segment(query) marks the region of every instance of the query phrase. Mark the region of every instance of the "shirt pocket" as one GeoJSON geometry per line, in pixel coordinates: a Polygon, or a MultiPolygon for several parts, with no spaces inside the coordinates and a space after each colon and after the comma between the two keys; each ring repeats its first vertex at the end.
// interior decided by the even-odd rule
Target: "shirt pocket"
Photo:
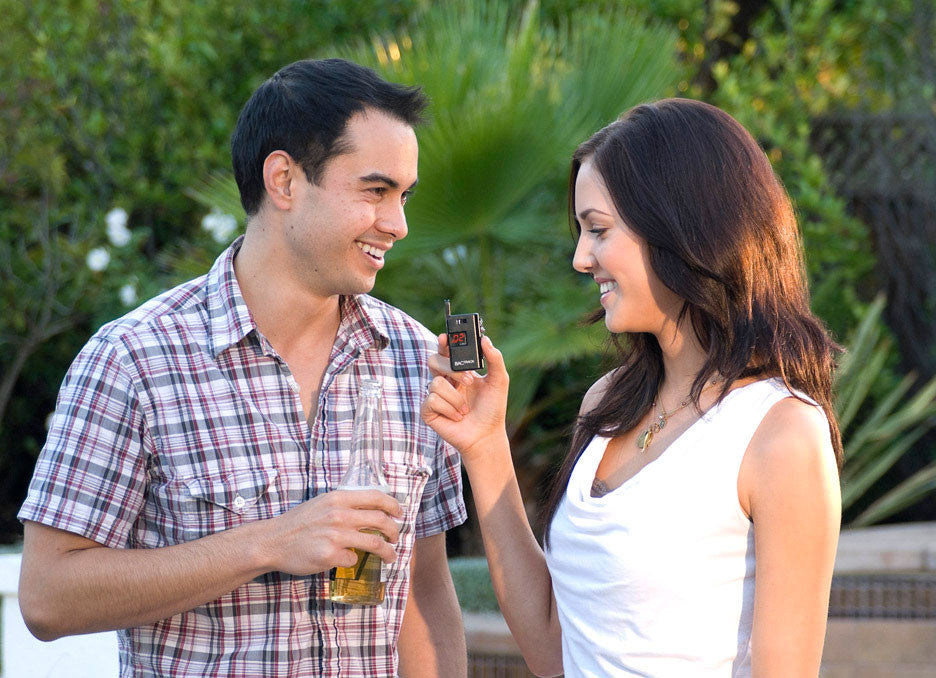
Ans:
{"type": "Polygon", "coordinates": [[[186,540],[195,539],[254,521],[270,518],[278,513],[271,496],[273,486],[278,474],[277,469],[260,467],[231,471],[227,473],[184,478],[180,480],[187,498],[183,502],[182,519],[186,540]]]}
{"type": "Polygon", "coordinates": [[[398,595],[404,582],[408,581],[408,570],[414,544],[415,528],[423,492],[430,474],[429,468],[385,460],[383,464],[384,475],[390,488],[390,493],[399,502],[403,515],[396,547],[398,558],[396,562],[387,565],[388,595],[398,595]]]}
{"type": "Polygon", "coordinates": [[[403,524],[401,528],[401,539],[407,535],[411,540],[422,499],[422,495],[431,472],[428,467],[405,464],[384,460],[383,467],[385,477],[391,489],[391,493],[400,504],[403,515],[403,524]]]}

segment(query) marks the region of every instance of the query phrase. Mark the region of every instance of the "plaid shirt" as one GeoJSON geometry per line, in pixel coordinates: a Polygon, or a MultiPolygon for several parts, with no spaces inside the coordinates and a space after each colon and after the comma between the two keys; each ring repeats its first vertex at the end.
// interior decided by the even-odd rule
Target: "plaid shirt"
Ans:
{"type": "Polygon", "coordinates": [[[418,410],[430,376],[426,359],[436,345],[431,332],[398,310],[366,295],[341,299],[341,322],[324,377],[312,426],[302,413],[297,384],[286,365],[255,327],[232,270],[239,239],[219,257],[208,274],[167,292],[99,330],[79,354],[64,379],[49,433],[19,517],[66,530],[113,548],[157,548],[189,541],[251,521],[270,518],[337,486],[347,462],[359,379],[378,377],[384,386],[385,475],[404,511],[396,564],[389,565],[385,602],[373,607],[337,605],[328,600],[327,573],[299,578],[275,571],[265,574],[214,601],[156,623],[119,632],[121,676],[317,676],[346,678],[396,675],[396,646],[409,586],[409,564],[415,539],[438,533],[465,521],[458,455],[421,421],[418,410]]]}

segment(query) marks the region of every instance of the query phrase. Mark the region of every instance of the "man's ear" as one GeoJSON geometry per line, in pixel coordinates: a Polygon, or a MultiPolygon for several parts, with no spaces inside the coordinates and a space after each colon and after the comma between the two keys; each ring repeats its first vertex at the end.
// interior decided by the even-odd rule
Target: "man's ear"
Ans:
{"type": "Polygon", "coordinates": [[[296,173],[298,167],[287,153],[279,149],[270,153],[263,162],[263,175],[265,190],[272,204],[278,209],[287,210],[293,205],[293,182],[297,180],[296,173]]]}

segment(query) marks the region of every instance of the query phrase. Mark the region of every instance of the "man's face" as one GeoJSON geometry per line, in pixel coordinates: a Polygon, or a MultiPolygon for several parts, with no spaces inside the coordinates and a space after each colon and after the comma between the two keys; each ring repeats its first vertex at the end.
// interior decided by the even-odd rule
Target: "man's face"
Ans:
{"type": "Polygon", "coordinates": [[[294,183],[296,192],[294,207],[287,217],[285,237],[292,263],[299,278],[312,293],[325,297],[365,293],[373,288],[377,272],[384,266],[384,254],[407,233],[404,205],[417,179],[418,148],[415,133],[408,124],[376,110],[369,109],[350,117],[343,140],[351,147],[350,152],[334,157],[327,162],[319,186],[308,182],[299,170],[300,179],[294,183]]]}

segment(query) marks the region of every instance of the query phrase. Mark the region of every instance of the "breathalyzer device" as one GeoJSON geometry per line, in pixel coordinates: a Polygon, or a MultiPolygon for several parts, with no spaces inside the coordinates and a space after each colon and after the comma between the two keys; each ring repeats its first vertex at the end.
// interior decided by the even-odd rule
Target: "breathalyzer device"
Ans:
{"type": "Polygon", "coordinates": [[[450,301],[445,299],[445,317],[451,370],[456,371],[479,370],[484,368],[481,340],[484,333],[483,323],[478,313],[452,315],[450,311],[450,301]]]}

